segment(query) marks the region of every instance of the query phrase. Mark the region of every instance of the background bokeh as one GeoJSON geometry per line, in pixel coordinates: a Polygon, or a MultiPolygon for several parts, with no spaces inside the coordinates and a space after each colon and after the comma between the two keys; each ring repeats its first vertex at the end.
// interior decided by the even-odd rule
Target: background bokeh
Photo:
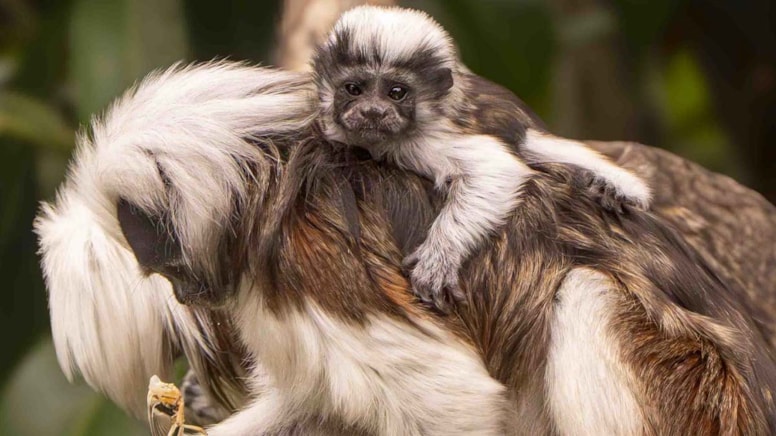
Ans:
{"type": "MultiPolygon", "coordinates": [[[[401,3],[428,10],[446,26],[458,42],[465,62],[476,72],[511,88],[540,114],[554,132],[579,139],[632,140],[664,148],[733,177],[776,201],[776,4],[771,0],[420,0],[401,3]]],[[[271,64],[280,0],[0,0],[0,435],[122,435],[147,434],[143,426],[130,419],[85,386],[68,384],[57,367],[49,337],[46,300],[31,224],[39,201],[53,198],[57,184],[62,180],[77,129],[132,83],[151,70],[180,60],[243,59],[271,64]]]]}

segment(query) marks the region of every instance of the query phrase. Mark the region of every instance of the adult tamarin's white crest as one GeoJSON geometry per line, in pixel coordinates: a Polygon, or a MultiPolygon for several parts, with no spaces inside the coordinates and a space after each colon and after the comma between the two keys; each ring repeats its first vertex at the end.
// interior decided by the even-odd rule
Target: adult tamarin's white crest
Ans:
{"type": "Polygon", "coordinates": [[[544,130],[540,121],[520,100],[507,90],[471,73],[460,61],[453,41],[444,29],[424,12],[406,9],[363,6],[345,13],[336,24],[328,40],[318,51],[313,61],[322,109],[321,122],[325,136],[330,139],[365,148],[377,159],[388,161],[432,179],[437,187],[448,192],[447,203],[429,231],[427,238],[405,262],[410,268],[414,289],[421,298],[446,310],[450,297],[459,298],[458,269],[474,249],[501,224],[519,202],[521,188],[537,166],[548,163],[572,164],[586,170],[582,173],[605,207],[620,209],[625,203],[646,209],[650,200],[650,190],[642,180],[579,142],[554,136],[544,130]]]}
{"type": "MultiPolygon", "coordinates": [[[[153,373],[168,377],[175,354],[185,351],[191,364],[207,381],[230,369],[218,362],[220,327],[209,312],[178,303],[172,293],[185,303],[209,299],[216,289],[221,297],[227,294],[236,277],[222,267],[232,260],[202,254],[224,250],[222,232],[230,226],[234,211],[246,198],[250,177],[267,173],[245,167],[266,165],[266,155],[251,141],[297,133],[310,123],[315,110],[313,89],[307,76],[229,63],[212,63],[197,66],[177,67],[150,76],[112,105],[105,115],[92,121],[91,133],[79,136],[75,158],[54,204],[44,204],[36,223],[49,297],[52,332],[59,362],[68,379],[80,373],[91,386],[106,393],[111,399],[142,417],[145,413],[144,386],[153,373]],[[133,230],[149,226],[156,231],[175,229],[176,245],[130,246],[119,222],[121,215],[133,230]],[[174,261],[154,271],[138,266],[153,263],[155,258],[173,256],[174,261]],[[136,208],[161,219],[153,224],[132,213],[136,208]],[[171,283],[152,272],[164,273],[171,283]],[[182,276],[184,270],[195,273],[182,276]]],[[[230,384],[230,375],[223,375],[218,383],[230,384]]]]}

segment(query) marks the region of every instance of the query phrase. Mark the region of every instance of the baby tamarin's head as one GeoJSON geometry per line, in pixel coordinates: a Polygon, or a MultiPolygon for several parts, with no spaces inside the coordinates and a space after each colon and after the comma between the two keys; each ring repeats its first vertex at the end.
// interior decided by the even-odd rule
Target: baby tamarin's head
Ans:
{"type": "Polygon", "coordinates": [[[318,50],[313,61],[321,105],[321,119],[326,138],[357,146],[369,148],[407,139],[424,130],[425,122],[434,122],[451,104],[454,80],[459,68],[457,53],[452,41],[444,29],[425,13],[408,9],[365,6],[353,9],[343,14],[334,27],[328,39],[318,50]]]}

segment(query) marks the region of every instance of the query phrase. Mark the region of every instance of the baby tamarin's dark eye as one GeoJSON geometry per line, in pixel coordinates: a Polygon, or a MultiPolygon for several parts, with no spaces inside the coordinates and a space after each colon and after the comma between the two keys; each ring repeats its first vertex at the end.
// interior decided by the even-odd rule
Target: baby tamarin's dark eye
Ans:
{"type": "Polygon", "coordinates": [[[408,91],[406,87],[399,85],[394,85],[390,90],[388,94],[389,98],[393,100],[398,101],[402,100],[406,95],[408,91]]]}
{"type": "Polygon", "coordinates": [[[344,87],[347,93],[353,96],[357,96],[362,94],[362,89],[357,84],[353,83],[347,83],[344,86],[344,87]]]}

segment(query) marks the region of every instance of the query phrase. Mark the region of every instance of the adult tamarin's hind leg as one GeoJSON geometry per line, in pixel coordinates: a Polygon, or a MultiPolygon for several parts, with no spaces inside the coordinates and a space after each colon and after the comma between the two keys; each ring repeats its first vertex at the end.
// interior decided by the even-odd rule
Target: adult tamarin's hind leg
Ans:
{"type": "Polygon", "coordinates": [[[767,395],[759,395],[760,384],[754,385],[752,374],[742,374],[735,363],[729,361],[719,344],[691,335],[670,335],[647,316],[646,311],[630,296],[624,295],[607,276],[589,269],[577,269],[570,273],[558,291],[545,377],[550,412],[560,435],[633,435],[644,434],[667,435],[700,434],[759,435],[771,434],[765,414],[767,395]]]}

